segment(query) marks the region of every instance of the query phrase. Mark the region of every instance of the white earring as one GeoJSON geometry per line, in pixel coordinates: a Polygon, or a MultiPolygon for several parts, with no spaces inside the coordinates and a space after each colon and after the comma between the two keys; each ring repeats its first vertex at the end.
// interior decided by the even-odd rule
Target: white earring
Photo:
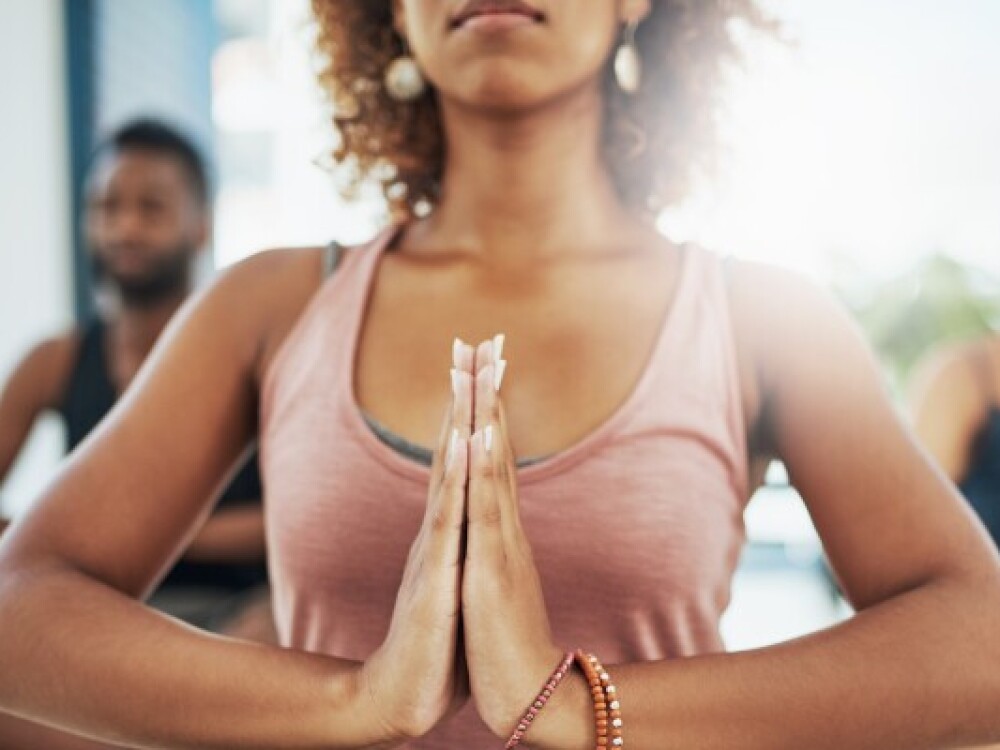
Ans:
{"type": "Polygon", "coordinates": [[[642,64],[635,38],[635,33],[640,21],[634,20],[629,22],[624,29],[622,41],[617,50],[614,61],[614,69],[615,77],[620,88],[629,95],[637,92],[641,84],[642,72],[642,64]]]}
{"type": "Polygon", "coordinates": [[[392,60],[385,70],[384,81],[387,92],[392,99],[402,102],[409,102],[417,99],[423,94],[427,84],[416,60],[410,53],[404,39],[404,53],[392,60]]]}

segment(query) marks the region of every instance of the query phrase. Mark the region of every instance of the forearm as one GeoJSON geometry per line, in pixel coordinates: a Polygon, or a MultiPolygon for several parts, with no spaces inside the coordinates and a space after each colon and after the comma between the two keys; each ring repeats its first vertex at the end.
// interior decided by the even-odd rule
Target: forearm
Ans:
{"type": "Polygon", "coordinates": [[[10,750],[34,750],[40,748],[47,750],[116,750],[122,747],[88,739],[54,729],[0,712],[0,747],[10,750]]]}
{"type": "Polygon", "coordinates": [[[259,504],[244,508],[229,508],[218,511],[208,519],[185,553],[185,559],[201,562],[246,563],[258,562],[264,558],[266,551],[263,513],[259,504]]]}
{"type": "Polygon", "coordinates": [[[0,710],[90,737],[135,747],[180,748],[307,748],[376,747],[385,741],[376,722],[369,720],[368,698],[357,685],[357,664],[323,656],[230,639],[197,630],[165,616],[76,571],[58,570],[9,576],[0,582],[0,659],[5,677],[0,681],[0,710]]]}
{"type": "MultiPolygon", "coordinates": [[[[871,608],[838,626],[786,643],[754,651],[608,667],[621,697],[625,741],[630,749],[769,750],[844,750],[914,750],[961,747],[1000,741],[1000,644],[995,623],[1000,619],[997,596],[983,598],[982,589],[942,583],[925,586],[871,608]]],[[[588,691],[582,679],[576,676],[551,713],[546,709],[528,736],[536,747],[556,750],[594,747],[588,691]]]]}

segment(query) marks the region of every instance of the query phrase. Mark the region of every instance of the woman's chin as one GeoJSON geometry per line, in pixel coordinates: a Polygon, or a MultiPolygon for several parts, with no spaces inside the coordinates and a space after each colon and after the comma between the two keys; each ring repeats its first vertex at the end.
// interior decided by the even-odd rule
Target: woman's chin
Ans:
{"type": "Polygon", "coordinates": [[[558,91],[552,90],[552,87],[539,85],[538,77],[515,72],[497,71],[468,83],[451,97],[466,107],[494,112],[501,111],[515,113],[519,111],[527,112],[540,106],[558,95],[558,91]]]}

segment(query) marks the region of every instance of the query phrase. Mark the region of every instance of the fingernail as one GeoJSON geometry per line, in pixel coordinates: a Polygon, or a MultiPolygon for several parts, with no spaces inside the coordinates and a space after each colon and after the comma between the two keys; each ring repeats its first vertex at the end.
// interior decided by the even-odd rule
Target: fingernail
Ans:
{"type": "Polygon", "coordinates": [[[497,372],[498,366],[491,363],[489,363],[480,368],[476,375],[475,381],[477,385],[476,386],[477,390],[480,382],[490,382],[495,386],[497,382],[497,372]]]}
{"type": "Polygon", "coordinates": [[[493,438],[493,427],[494,426],[490,425],[485,428],[483,435],[483,440],[485,450],[488,454],[491,450],[493,438]]]}
{"type": "Polygon", "coordinates": [[[456,337],[453,342],[453,348],[452,352],[453,356],[453,364],[455,368],[461,368],[461,354],[465,345],[463,341],[460,338],[456,337]]]}
{"type": "Polygon", "coordinates": [[[460,375],[457,369],[452,368],[450,371],[453,395],[457,400],[459,393],[459,383],[460,375]]]}
{"type": "Polygon", "coordinates": [[[502,358],[502,352],[505,341],[505,334],[497,334],[493,340],[493,352],[494,362],[499,362],[502,358]]]}
{"type": "Polygon", "coordinates": [[[507,363],[505,360],[498,360],[494,373],[495,387],[496,392],[500,390],[507,363]]]}
{"type": "Polygon", "coordinates": [[[453,428],[450,438],[446,459],[446,469],[450,468],[454,460],[457,446],[458,436],[458,432],[457,428],[453,428]]]}

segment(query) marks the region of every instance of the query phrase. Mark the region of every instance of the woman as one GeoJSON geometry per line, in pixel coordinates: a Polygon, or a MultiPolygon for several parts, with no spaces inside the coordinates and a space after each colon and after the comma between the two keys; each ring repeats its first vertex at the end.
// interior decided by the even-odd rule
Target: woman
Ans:
{"type": "Polygon", "coordinates": [[[176,321],[131,394],[0,547],[0,658],[5,666],[0,708],[123,744],[169,747],[491,747],[517,731],[530,701],[545,703],[524,740],[541,748],[584,748],[623,739],[634,748],[932,748],[999,740],[1000,562],[956,494],[919,453],[887,400],[872,358],[846,317],[822,294],[783,272],[750,264],[729,265],[695,246],[677,247],[652,230],[651,212],[683,191],[711,122],[712,83],[730,52],[730,20],[761,20],[752,3],[615,0],[315,2],[322,48],[332,56],[324,79],[341,105],[339,159],[347,168],[383,179],[388,201],[406,213],[370,242],[339,255],[315,249],[263,254],[229,271],[176,321]],[[845,624],[772,648],[726,656],[717,631],[742,540],[742,509],[773,457],[781,457],[805,497],[845,591],[860,614],[845,624]],[[190,535],[211,490],[259,431],[265,484],[271,577],[282,649],[209,636],[158,616],[136,603],[190,535]],[[580,646],[609,663],[620,705],[599,674],[569,669],[553,691],[564,650],[580,646]],[[107,527],[99,547],[80,532],[84,518],[107,527]]]}
{"type": "Polygon", "coordinates": [[[991,335],[956,346],[947,346],[931,352],[919,366],[912,394],[912,404],[916,433],[983,522],[996,545],[1000,545],[1000,416],[1000,343],[995,336],[991,335]]]}

